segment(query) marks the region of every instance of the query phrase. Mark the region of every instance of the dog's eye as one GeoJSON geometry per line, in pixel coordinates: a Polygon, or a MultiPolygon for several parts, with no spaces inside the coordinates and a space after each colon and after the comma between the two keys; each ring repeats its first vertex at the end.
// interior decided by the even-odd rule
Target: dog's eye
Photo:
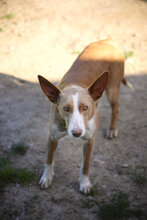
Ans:
{"type": "Polygon", "coordinates": [[[70,107],[68,106],[64,106],[63,109],[64,111],[69,112],[70,112],[70,107]]]}
{"type": "Polygon", "coordinates": [[[86,111],[88,108],[88,106],[82,106],[81,110],[84,111],[86,111]]]}

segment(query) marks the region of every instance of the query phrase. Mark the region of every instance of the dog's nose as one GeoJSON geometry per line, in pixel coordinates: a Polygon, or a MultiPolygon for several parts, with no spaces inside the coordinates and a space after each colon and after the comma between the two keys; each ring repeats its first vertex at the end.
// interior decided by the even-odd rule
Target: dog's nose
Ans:
{"type": "Polygon", "coordinates": [[[72,131],[72,135],[75,137],[80,137],[82,133],[82,130],[80,129],[76,131],[77,130],[74,130],[72,131]]]}

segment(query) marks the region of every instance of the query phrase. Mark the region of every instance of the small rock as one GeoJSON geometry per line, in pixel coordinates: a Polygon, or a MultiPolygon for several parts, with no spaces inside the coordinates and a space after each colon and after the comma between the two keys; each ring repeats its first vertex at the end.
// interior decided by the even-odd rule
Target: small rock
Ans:
{"type": "Polygon", "coordinates": [[[129,164],[122,164],[122,167],[125,168],[129,167],[129,164]]]}
{"type": "Polygon", "coordinates": [[[114,174],[113,177],[116,178],[118,177],[118,174],[114,174]]]}
{"type": "Polygon", "coordinates": [[[103,190],[104,189],[107,187],[104,183],[102,186],[103,190]]]}
{"type": "Polygon", "coordinates": [[[6,88],[5,87],[5,86],[0,84],[0,89],[6,88]]]}
{"type": "Polygon", "coordinates": [[[81,163],[79,164],[77,164],[76,167],[81,168],[81,163]]]}

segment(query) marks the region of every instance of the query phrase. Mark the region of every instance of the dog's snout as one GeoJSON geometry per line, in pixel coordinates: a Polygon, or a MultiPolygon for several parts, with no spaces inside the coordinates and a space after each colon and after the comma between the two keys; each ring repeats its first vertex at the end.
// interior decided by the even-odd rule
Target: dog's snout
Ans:
{"type": "Polygon", "coordinates": [[[82,132],[81,128],[80,130],[76,130],[78,131],[74,130],[72,131],[72,135],[75,137],[80,137],[82,133],[82,132]]]}

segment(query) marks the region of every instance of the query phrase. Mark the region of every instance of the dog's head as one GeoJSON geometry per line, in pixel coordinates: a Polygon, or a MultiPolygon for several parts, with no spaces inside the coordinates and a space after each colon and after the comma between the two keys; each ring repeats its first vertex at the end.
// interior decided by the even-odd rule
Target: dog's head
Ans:
{"type": "Polygon", "coordinates": [[[85,135],[85,131],[87,122],[91,119],[94,113],[96,106],[97,101],[102,95],[102,94],[106,87],[108,82],[108,77],[109,73],[105,72],[93,83],[88,88],[84,88],[77,85],[70,85],[62,90],[61,90],[57,87],[41,76],[38,76],[41,87],[44,93],[52,103],[56,104],[61,116],[65,121],[67,130],[69,135],[73,137],[82,137],[85,135]]]}

